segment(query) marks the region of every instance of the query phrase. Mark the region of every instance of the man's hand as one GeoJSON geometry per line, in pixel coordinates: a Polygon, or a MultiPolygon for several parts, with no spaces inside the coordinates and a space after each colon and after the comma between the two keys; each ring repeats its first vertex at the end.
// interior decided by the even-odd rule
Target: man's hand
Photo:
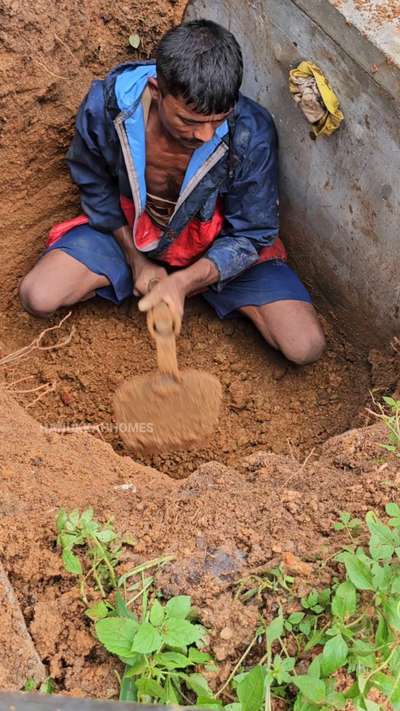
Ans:
{"type": "Polygon", "coordinates": [[[164,279],[167,275],[166,269],[154,263],[136,249],[133,242],[131,229],[127,224],[117,229],[113,233],[123,251],[127,261],[131,267],[134,284],[133,294],[137,296],[146,294],[149,288],[149,283],[153,280],[158,281],[164,279]]]}
{"type": "Polygon", "coordinates": [[[213,283],[217,282],[219,276],[218,271],[213,262],[206,258],[201,258],[189,267],[173,273],[165,277],[143,298],[139,301],[138,306],[139,310],[143,311],[147,311],[164,301],[168,305],[175,315],[182,319],[185,301],[186,296],[195,293],[200,292],[213,283]]]}
{"type": "Polygon", "coordinates": [[[152,281],[160,282],[164,280],[168,277],[167,272],[164,268],[146,259],[147,260],[134,265],[132,269],[134,282],[134,288],[133,292],[135,296],[144,296],[148,291],[152,281]]]}
{"type": "Polygon", "coordinates": [[[161,280],[138,302],[138,307],[140,311],[147,311],[156,306],[162,302],[166,303],[169,307],[172,313],[181,320],[183,315],[186,293],[184,285],[179,273],[172,273],[161,280]]]}

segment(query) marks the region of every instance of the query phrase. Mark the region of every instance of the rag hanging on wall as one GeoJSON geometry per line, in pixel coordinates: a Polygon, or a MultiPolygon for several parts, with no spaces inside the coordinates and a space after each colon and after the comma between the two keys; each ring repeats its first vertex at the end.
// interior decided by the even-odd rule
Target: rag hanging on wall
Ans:
{"type": "Polygon", "coordinates": [[[317,65],[309,61],[302,61],[298,66],[289,72],[289,88],[295,101],[299,106],[310,123],[316,136],[321,135],[329,136],[338,129],[344,117],[339,107],[339,101],[326,78],[317,65]]]}

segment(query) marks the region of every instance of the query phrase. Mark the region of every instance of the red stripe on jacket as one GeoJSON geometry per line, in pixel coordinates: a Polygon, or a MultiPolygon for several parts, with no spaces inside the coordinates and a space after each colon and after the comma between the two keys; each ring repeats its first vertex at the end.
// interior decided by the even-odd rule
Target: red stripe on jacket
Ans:
{"type": "MultiPolygon", "coordinates": [[[[219,199],[215,212],[210,220],[204,221],[194,218],[188,224],[161,254],[157,256],[157,260],[162,261],[171,266],[178,267],[186,267],[193,263],[202,256],[205,252],[218,237],[222,229],[224,220],[221,201],[219,199]]],[[[147,213],[143,211],[136,225],[135,242],[139,251],[152,243],[157,243],[161,238],[162,230],[154,224],[147,213]]],[[[52,246],[64,235],[74,228],[90,222],[84,214],[53,226],[48,235],[47,247],[52,246]]],[[[278,236],[272,245],[260,249],[258,263],[276,259],[286,261],[287,255],[285,248],[278,236]]],[[[120,203],[128,224],[132,229],[135,217],[134,202],[121,195],[120,203]]]]}

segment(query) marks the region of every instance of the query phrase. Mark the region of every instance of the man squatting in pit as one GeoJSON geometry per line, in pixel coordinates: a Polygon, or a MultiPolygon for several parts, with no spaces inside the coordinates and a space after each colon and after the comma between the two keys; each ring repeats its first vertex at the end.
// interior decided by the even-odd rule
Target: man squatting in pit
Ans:
{"type": "Polygon", "coordinates": [[[72,178],[79,188],[84,215],[52,228],[46,251],[21,283],[20,292],[23,307],[36,316],[45,316],[97,294],[118,304],[133,293],[141,298],[138,307],[144,312],[164,300],[179,319],[183,314],[186,297],[199,292],[221,319],[239,313],[251,319],[266,341],[293,362],[304,365],[319,359],[326,343],[308,292],[286,261],[286,253],[279,236],[278,189],[278,147],[274,123],[268,111],[239,92],[243,70],[242,52],[232,33],[207,19],[182,24],[164,35],[157,48],[155,61],[129,62],[115,67],[104,80],[94,81],[78,112],[74,137],[67,158],[72,178]]]}

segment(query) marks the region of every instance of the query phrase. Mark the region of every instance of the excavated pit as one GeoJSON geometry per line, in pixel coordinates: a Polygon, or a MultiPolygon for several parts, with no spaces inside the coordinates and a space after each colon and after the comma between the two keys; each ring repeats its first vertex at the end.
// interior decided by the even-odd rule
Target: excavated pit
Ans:
{"type": "MultiPolygon", "coordinates": [[[[223,406],[219,425],[205,448],[132,460],[125,453],[112,419],[111,398],[121,380],[154,369],[156,356],[134,302],[117,307],[97,299],[75,307],[56,336],[63,339],[75,328],[69,343],[57,350],[36,351],[0,370],[3,388],[0,399],[0,554],[41,659],[62,693],[107,697],[116,695],[115,664],[93,641],[75,582],[65,573],[54,545],[54,516],[58,508],[93,505],[101,519],[114,515],[117,529],[133,533],[138,541],[129,563],[171,552],[178,560],[160,579],[160,588],[168,595],[186,591],[202,609],[205,623],[213,628],[211,647],[221,663],[219,678],[224,679],[252,631],[257,612],[233,599],[230,583],[243,570],[278,562],[285,551],[313,561],[317,551],[326,548],[338,509],[361,515],[371,506],[380,507],[387,497],[391,468],[381,472],[379,443],[384,433],[371,428],[326,441],[350,428],[369,423],[365,409],[371,387],[378,394],[393,390],[400,375],[397,359],[364,352],[343,339],[333,313],[321,313],[329,348],[319,363],[305,368],[294,367],[265,345],[250,323],[240,319],[219,322],[207,305],[198,298],[189,301],[178,347],[179,365],[207,370],[222,380],[223,406]],[[49,429],[90,426],[92,433],[54,434],[49,429]],[[223,642],[218,633],[229,625],[235,630],[230,643],[223,642]]],[[[148,56],[161,33],[182,15],[184,0],[120,2],[110,11],[106,0],[70,0],[59,3],[0,0],[1,38],[0,150],[2,199],[0,205],[0,357],[31,343],[47,325],[23,312],[17,296],[18,283],[40,254],[51,224],[79,213],[78,196],[65,171],[64,155],[72,134],[74,114],[92,78],[102,76],[114,63],[138,56],[148,56]],[[127,49],[127,38],[132,31],[141,37],[140,55],[127,49]]],[[[398,486],[398,471],[393,467],[392,487],[398,486]]],[[[50,324],[57,324],[63,314],[53,317],[50,324]]]]}
{"type": "MultiPolygon", "coordinates": [[[[0,5],[2,21],[1,103],[2,131],[0,150],[1,163],[7,167],[0,177],[3,198],[0,208],[2,257],[0,268],[0,353],[4,354],[26,345],[48,325],[22,312],[17,293],[18,283],[42,251],[46,233],[53,223],[80,213],[78,196],[67,175],[63,159],[72,133],[75,112],[92,78],[101,76],[116,62],[148,55],[160,34],[182,15],[184,3],[173,1],[142,3],[122,3],[109,14],[106,2],[88,2],[84,8],[75,0],[66,1],[55,9],[48,0],[42,0],[34,6],[4,0],[0,5]],[[127,38],[133,30],[141,37],[140,55],[127,49],[127,38]]],[[[215,458],[228,465],[260,446],[276,453],[298,451],[300,457],[330,437],[358,422],[371,383],[366,358],[340,337],[334,318],[323,319],[330,347],[320,363],[304,369],[295,368],[266,346],[250,324],[238,319],[220,322],[199,297],[189,302],[178,348],[180,366],[205,369],[220,378],[225,392],[221,423],[204,449],[139,459],[175,477],[186,476],[202,463],[215,458]]],[[[112,420],[111,396],[122,379],[154,369],[156,359],[141,316],[130,302],[118,308],[98,300],[78,306],[65,326],[65,334],[73,323],[75,333],[69,345],[55,352],[38,352],[28,359],[3,371],[7,386],[38,421],[48,427],[91,426],[120,453],[125,452],[112,420]],[[44,386],[47,382],[50,392],[43,396],[44,386]]]]}

